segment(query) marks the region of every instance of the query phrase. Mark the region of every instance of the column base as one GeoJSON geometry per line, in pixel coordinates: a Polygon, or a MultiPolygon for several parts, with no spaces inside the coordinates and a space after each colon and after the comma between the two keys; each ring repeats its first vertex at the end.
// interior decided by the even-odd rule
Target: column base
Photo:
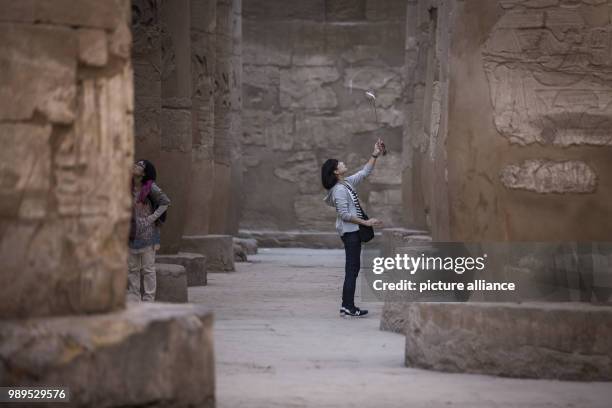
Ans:
{"type": "Polygon", "coordinates": [[[158,302],[185,303],[188,301],[187,276],[185,268],[182,265],[155,263],[156,275],[156,291],[155,300],[158,302]]]}
{"type": "Polygon", "coordinates": [[[206,258],[204,255],[194,253],[180,252],[178,254],[172,255],[157,255],[155,261],[163,264],[171,264],[180,265],[184,267],[186,271],[187,281],[187,286],[203,286],[207,285],[206,258]]]}
{"type": "Polygon", "coordinates": [[[226,235],[202,235],[200,236],[183,236],[181,245],[183,251],[197,253],[206,256],[207,260],[207,272],[229,272],[235,270],[234,263],[234,249],[232,236],[226,235]]]}
{"type": "Polygon", "coordinates": [[[141,304],[129,304],[126,310],[99,315],[8,320],[0,321],[0,383],[4,386],[69,386],[72,407],[123,407],[127,406],[176,407],[196,406],[215,407],[214,391],[215,387],[212,325],[213,315],[200,305],[141,304]]]}
{"type": "Polygon", "coordinates": [[[612,381],[612,308],[580,303],[534,303],[413,303],[404,309],[406,344],[405,362],[407,366],[453,372],[477,373],[511,377],[536,378],[588,381],[612,381]]]}

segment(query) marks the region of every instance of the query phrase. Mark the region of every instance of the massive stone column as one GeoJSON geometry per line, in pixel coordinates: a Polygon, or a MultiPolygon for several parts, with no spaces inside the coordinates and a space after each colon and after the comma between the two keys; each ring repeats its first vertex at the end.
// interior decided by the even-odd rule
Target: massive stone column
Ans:
{"type": "Polygon", "coordinates": [[[243,200],[243,174],[242,151],[240,141],[242,134],[242,15],[242,0],[232,0],[231,22],[232,24],[231,31],[232,43],[230,89],[230,109],[231,125],[230,129],[231,145],[230,155],[231,159],[231,168],[229,192],[230,196],[230,204],[226,218],[226,233],[236,235],[238,232],[243,200]]]}
{"type": "Polygon", "coordinates": [[[4,2],[0,3],[0,64],[3,68],[0,80],[0,237],[0,317],[38,316],[104,312],[121,308],[125,301],[128,220],[130,216],[130,169],[133,156],[133,119],[132,71],[129,58],[131,38],[126,19],[129,8],[126,1],[114,2],[85,1],[70,5],[66,2],[50,3],[39,1],[24,3],[4,2]]]}
{"type": "Polygon", "coordinates": [[[224,234],[229,232],[228,223],[232,198],[232,152],[234,148],[234,140],[232,130],[232,120],[234,116],[232,110],[232,98],[233,88],[241,86],[235,81],[240,78],[235,73],[233,64],[235,59],[234,52],[234,45],[233,24],[235,20],[233,10],[235,6],[239,6],[241,2],[230,0],[217,0],[216,9],[215,67],[214,76],[215,93],[214,98],[214,138],[213,193],[210,217],[210,233],[224,234]]]}
{"type": "Polygon", "coordinates": [[[161,32],[162,62],[161,71],[162,79],[161,88],[162,96],[161,125],[161,148],[160,157],[157,164],[159,185],[168,195],[172,203],[162,233],[162,252],[169,253],[178,252],[186,221],[188,200],[190,192],[192,152],[192,107],[191,100],[192,94],[191,15],[190,0],[179,0],[170,2],[161,2],[161,32]]]}
{"type": "Polygon", "coordinates": [[[612,128],[608,96],[612,85],[609,73],[610,62],[609,7],[606,2],[566,2],[494,1],[478,0],[466,2],[423,0],[412,4],[415,22],[409,26],[419,28],[409,38],[407,46],[413,56],[411,90],[413,103],[408,107],[412,125],[407,136],[413,153],[409,160],[411,185],[405,184],[406,207],[411,208],[411,222],[431,228],[434,239],[507,241],[524,240],[609,241],[612,220],[609,216],[612,180],[607,176],[611,170],[609,134],[612,128]]]}
{"type": "Polygon", "coordinates": [[[132,0],[132,24],[133,42],[132,61],[134,69],[135,125],[135,159],[147,159],[155,163],[159,163],[161,148],[161,77],[162,59],[160,10],[161,6],[161,0],[132,0]]]}
{"type": "Polygon", "coordinates": [[[192,0],[193,9],[191,34],[192,46],[192,89],[193,141],[191,183],[188,212],[191,217],[186,225],[182,245],[183,250],[193,251],[206,256],[209,271],[234,271],[232,235],[237,233],[237,205],[241,184],[240,155],[235,145],[240,131],[240,44],[241,38],[239,1],[211,0],[192,0]]]}
{"type": "Polygon", "coordinates": [[[215,47],[216,11],[216,0],[191,0],[191,41],[192,83],[192,155],[191,184],[187,214],[189,221],[185,225],[185,234],[190,235],[205,234],[209,233],[209,227],[213,193],[214,169],[213,165],[214,151],[214,95],[215,89],[214,80],[216,53],[215,47]]]}
{"type": "Polygon", "coordinates": [[[483,252],[496,255],[477,277],[518,282],[517,299],[524,303],[472,303],[464,305],[425,303],[387,306],[382,327],[402,330],[406,335],[406,364],[439,370],[476,372],[500,375],[590,380],[611,378],[606,362],[611,350],[589,340],[582,344],[579,334],[600,330],[601,321],[610,322],[610,308],[566,302],[570,300],[605,301],[610,296],[609,245],[591,241],[610,241],[612,178],[611,144],[612,114],[610,107],[612,61],[609,5],[606,1],[444,0],[421,0],[408,2],[409,30],[406,47],[409,84],[407,112],[411,124],[405,135],[404,204],[412,224],[429,228],[435,241],[483,241],[483,252]],[[561,301],[565,303],[527,303],[530,299],[561,301]],[[473,350],[468,363],[455,358],[473,350]],[[489,242],[510,242],[503,251],[489,242]],[[576,339],[559,346],[559,339],[576,339]],[[535,245],[539,241],[556,244],[535,245]],[[483,342],[474,347],[476,337],[483,342]]]}
{"type": "MultiPolygon", "coordinates": [[[[127,240],[132,201],[130,191],[133,156],[133,88],[130,55],[131,38],[129,26],[130,2],[125,0],[44,1],[13,2],[1,0],[0,25],[0,187],[0,382],[3,386],[36,387],[62,386],[70,389],[70,407],[163,406],[167,407],[214,406],[214,365],[212,349],[212,314],[197,305],[131,304],[125,310],[127,263],[127,240]],[[148,381],[142,381],[142,373],[148,373],[148,381]]],[[[142,93],[136,101],[143,102],[143,110],[155,118],[155,88],[150,94],[142,93]]],[[[136,59],[152,84],[158,83],[143,60],[145,55],[156,54],[145,47],[136,59]]],[[[145,12],[136,17],[146,25],[156,8],[154,0],[134,11],[145,12]]],[[[147,138],[155,134],[154,126],[142,128],[147,138]]]]}

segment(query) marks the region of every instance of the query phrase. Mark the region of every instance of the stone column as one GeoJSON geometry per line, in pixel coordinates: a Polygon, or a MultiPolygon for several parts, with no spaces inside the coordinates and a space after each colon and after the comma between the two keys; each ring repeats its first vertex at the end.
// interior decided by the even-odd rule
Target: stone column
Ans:
{"type": "Polygon", "coordinates": [[[156,164],[159,163],[161,144],[161,74],[162,63],[161,52],[161,29],[160,14],[161,0],[132,0],[132,24],[133,42],[132,61],[134,68],[135,120],[135,159],[147,159],[156,164]]]}
{"type": "Polygon", "coordinates": [[[214,122],[214,81],[216,50],[215,52],[216,0],[191,0],[191,52],[192,74],[192,159],[191,184],[187,215],[189,220],[185,227],[185,234],[189,235],[208,234],[209,226],[213,192],[214,122]]]}
{"type": "Polygon", "coordinates": [[[231,167],[229,192],[230,196],[230,205],[226,219],[226,233],[233,235],[238,235],[239,223],[243,199],[243,193],[242,186],[243,178],[242,151],[240,141],[242,130],[242,15],[241,11],[242,5],[242,0],[232,0],[232,8],[231,12],[232,28],[231,34],[232,38],[231,66],[230,87],[230,109],[231,125],[230,129],[231,147],[230,155],[231,159],[231,167]]]}
{"type": "Polygon", "coordinates": [[[231,96],[230,92],[232,77],[232,50],[233,46],[232,29],[232,0],[217,0],[216,9],[216,29],[214,82],[215,86],[214,103],[214,136],[213,193],[210,217],[210,233],[223,234],[227,232],[227,218],[230,205],[231,161],[232,140],[231,127],[231,96]]]}
{"type": "Polygon", "coordinates": [[[25,3],[1,2],[0,43],[0,143],[0,314],[0,318],[99,313],[123,307],[125,300],[128,222],[130,215],[130,170],[133,158],[133,114],[132,71],[129,57],[131,38],[128,24],[129,5],[128,1],[104,2],[88,0],[70,4],[35,1],[25,3]]]}
{"type": "Polygon", "coordinates": [[[557,2],[537,3],[476,0],[469,2],[420,0],[409,5],[417,18],[407,26],[420,28],[407,39],[407,49],[418,51],[411,86],[412,100],[409,137],[413,156],[409,157],[413,183],[405,188],[406,206],[414,208],[411,218],[419,226],[426,220],[435,240],[496,241],[609,241],[612,223],[608,214],[612,182],[608,176],[612,165],[608,158],[611,143],[612,117],[607,96],[612,85],[608,70],[611,65],[608,6],[604,1],[589,5],[576,3],[571,9],[557,2]],[[558,64],[548,65],[551,60],[559,60],[558,64]]]}
{"type": "MultiPolygon", "coordinates": [[[[23,2],[0,0],[0,144],[0,356],[0,383],[4,386],[34,387],[63,386],[70,390],[70,407],[162,406],[167,407],[214,407],[214,365],[212,343],[212,315],[199,305],[132,304],[126,309],[127,240],[132,201],[130,191],[133,157],[133,89],[130,57],[131,35],[129,27],[130,5],[129,0],[99,1],[34,0],[23,2]],[[147,373],[148,381],[142,381],[142,373],[147,373]]],[[[134,2],[135,17],[145,26],[135,29],[138,45],[144,47],[134,57],[151,85],[160,83],[151,69],[156,63],[143,58],[157,53],[144,38],[155,38],[154,18],[157,2],[134,2]]],[[[155,90],[153,85],[150,91],[139,94],[140,111],[156,117],[155,90]]],[[[147,154],[154,153],[155,125],[148,127],[142,126],[147,154]]]]}
{"type": "Polygon", "coordinates": [[[233,247],[232,238],[226,234],[237,233],[237,198],[240,191],[239,153],[235,146],[240,127],[240,37],[240,2],[228,0],[191,0],[194,11],[191,33],[192,42],[193,114],[193,139],[191,193],[188,210],[191,217],[186,227],[181,249],[206,256],[208,271],[234,271],[233,247]]]}
{"type": "Polygon", "coordinates": [[[157,164],[159,185],[168,195],[172,203],[168,214],[167,221],[162,230],[162,253],[174,253],[178,252],[185,224],[191,176],[192,134],[191,98],[192,94],[190,9],[190,0],[177,0],[170,2],[162,2],[161,12],[162,34],[162,83],[161,150],[159,162],[157,164]]]}

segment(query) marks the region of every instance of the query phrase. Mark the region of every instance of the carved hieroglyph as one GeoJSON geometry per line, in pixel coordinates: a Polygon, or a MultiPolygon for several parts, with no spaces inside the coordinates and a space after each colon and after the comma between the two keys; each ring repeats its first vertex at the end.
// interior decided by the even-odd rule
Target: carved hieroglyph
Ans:
{"type": "Polygon", "coordinates": [[[506,10],[492,30],[483,48],[483,64],[489,82],[496,129],[512,143],[526,145],[534,143],[563,146],[576,145],[612,145],[612,26],[609,22],[607,1],[572,1],[572,7],[560,7],[559,2],[509,1],[500,1],[500,5],[506,10]]]}
{"type": "Polygon", "coordinates": [[[595,192],[597,185],[597,176],[593,169],[583,162],[577,161],[566,161],[560,162],[545,160],[527,160],[521,163],[505,166],[500,173],[500,178],[502,182],[507,188],[516,189],[521,189],[541,193],[590,193],[595,192]]]}

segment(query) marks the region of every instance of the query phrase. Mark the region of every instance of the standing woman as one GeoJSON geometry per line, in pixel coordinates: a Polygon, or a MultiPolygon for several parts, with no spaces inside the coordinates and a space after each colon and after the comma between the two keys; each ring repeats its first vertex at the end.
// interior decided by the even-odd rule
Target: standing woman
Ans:
{"type": "Polygon", "coordinates": [[[329,191],[325,199],[326,203],[336,209],[336,229],[344,244],[346,258],[345,269],[345,275],[342,294],[342,304],[340,310],[340,316],[346,316],[361,317],[367,315],[368,311],[359,309],[354,303],[354,299],[357,277],[360,269],[361,241],[359,230],[359,226],[378,227],[382,226],[382,222],[374,218],[367,220],[360,204],[356,189],[357,185],[372,172],[377,159],[384,147],[383,142],[379,139],[376,143],[371,157],[362,170],[346,178],[347,168],[345,163],[332,159],[327,160],[322,167],[322,184],[329,191]]]}
{"type": "Polygon", "coordinates": [[[140,160],[135,163],[133,171],[133,208],[129,240],[128,273],[128,299],[139,301],[154,301],[156,289],[155,252],[159,249],[160,239],[160,225],[165,219],[165,213],[171,201],[156,184],[156,170],[152,163],[147,160],[140,160]],[[143,276],[144,292],[141,300],[141,272],[143,276]]]}

